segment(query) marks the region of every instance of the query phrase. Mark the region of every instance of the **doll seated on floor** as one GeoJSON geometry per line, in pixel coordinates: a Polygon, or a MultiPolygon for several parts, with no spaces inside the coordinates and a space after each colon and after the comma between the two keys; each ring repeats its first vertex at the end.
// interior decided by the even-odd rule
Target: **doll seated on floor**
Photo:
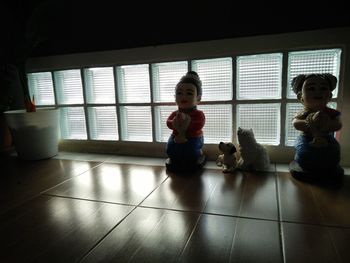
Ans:
{"type": "Polygon", "coordinates": [[[290,164],[290,171],[293,177],[300,180],[309,181],[337,180],[342,178],[344,171],[339,165],[340,159],[340,145],[334,136],[334,132],[340,130],[342,126],[339,111],[326,107],[332,96],[332,92],[336,86],[337,80],[335,76],[327,73],[323,74],[302,74],[295,77],[292,82],[292,86],[293,90],[297,95],[298,100],[303,104],[304,109],[298,113],[293,120],[293,127],[302,133],[297,137],[295,145],[295,158],[290,164]]]}
{"type": "Polygon", "coordinates": [[[166,161],[166,166],[168,170],[178,172],[195,171],[205,166],[206,158],[202,150],[204,142],[203,133],[202,129],[205,123],[205,114],[196,108],[201,99],[202,91],[201,82],[197,73],[193,71],[189,71],[186,75],[181,78],[175,89],[175,98],[178,109],[170,114],[167,120],[167,127],[173,131],[167,142],[166,151],[169,158],[166,161]]]}

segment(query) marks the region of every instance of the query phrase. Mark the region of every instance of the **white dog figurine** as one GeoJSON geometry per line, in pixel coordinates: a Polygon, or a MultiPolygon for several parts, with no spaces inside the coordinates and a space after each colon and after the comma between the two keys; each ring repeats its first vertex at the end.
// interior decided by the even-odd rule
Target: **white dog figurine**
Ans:
{"type": "Polygon", "coordinates": [[[269,156],[265,147],[257,142],[252,129],[244,129],[239,127],[237,132],[238,140],[239,144],[240,158],[238,162],[238,168],[242,170],[246,170],[267,171],[270,165],[270,161],[269,156]]]}
{"type": "Polygon", "coordinates": [[[219,155],[216,161],[217,166],[223,167],[222,168],[224,173],[227,173],[232,172],[236,169],[237,165],[235,153],[236,153],[236,148],[233,143],[229,142],[229,143],[220,142],[219,145],[219,149],[222,153],[223,154],[219,155]]]}

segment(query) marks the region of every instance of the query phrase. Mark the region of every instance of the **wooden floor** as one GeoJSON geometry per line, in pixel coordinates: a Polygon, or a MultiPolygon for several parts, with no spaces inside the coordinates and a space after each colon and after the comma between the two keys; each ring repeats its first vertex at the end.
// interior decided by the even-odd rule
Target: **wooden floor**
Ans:
{"type": "Polygon", "coordinates": [[[167,173],[163,164],[165,160],[61,153],[58,157],[49,160],[29,162],[20,161],[15,158],[1,159],[0,210],[0,263],[25,262],[184,262],[318,262],[350,262],[350,175],[345,176],[344,184],[338,188],[311,185],[294,180],[284,167],[281,171],[278,165],[272,165],[269,173],[243,173],[238,171],[233,174],[223,174],[219,168],[209,164],[201,173],[182,176],[167,173]]]}

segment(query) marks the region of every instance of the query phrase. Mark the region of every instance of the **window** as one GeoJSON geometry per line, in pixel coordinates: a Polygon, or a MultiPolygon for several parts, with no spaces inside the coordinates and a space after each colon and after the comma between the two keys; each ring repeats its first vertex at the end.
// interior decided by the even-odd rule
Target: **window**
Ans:
{"type": "Polygon", "coordinates": [[[278,103],[263,103],[259,104],[239,104],[237,112],[237,124],[236,131],[239,127],[247,129],[252,128],[256,139],[259,143],[266,144],[275,145],[279,145],[280,141],[280,109],[281,105],[278,103]]]}
{"type": "Polygon", "coordinates": [[[232,99],[232,58],[221,58],[219,59],[193,60],[192,64],[192,69],[198,73],[201,79],[203,92],[202,101],[224,101],[232,99]]]}
{"type": "Polygon", "coordinates": [[[89,122],[90,132],[91,139],[96,140],[119,140],[118,131],[118,124],[116,110],[116,106],[101,106],[97,107],[88,107],[88,118],[89,122]]]}
{"type": "MultiPolygon", "coordinates": [[[[331,73],[339,79],[340,57],[341,53],[341,49],[329,49],[325,50],[316,50],[308,51],[290,52],[288,60],[288,85],[289,87],[287,97],[290,98],[296,98],[296,96],[293,92],[291,86],[291,82],[293,78],[299,74],[318,73],[331,73]]],[[[337,87],[333,92],[333,97],[336,98],[338,93],[337,87]]]]}
{"type": "Polygon", "coordinates": [[[152,142],[152,131],[151,110],[151,106],[121,106],[121,119],[122,135],[122,139],[126,141],[141,141],[152,142]]]}
{"type": "Polygon", "coordinates": [[[53,87],[53,83],[52,79],[51,72],[43,72],[39,73],[32,73],[28,74],[28,84],[30,88],[30,96],[32,99],[34,95],[34,100],[36,104],[41,105],[53,105],[55,104],[55,100],[53,87]]]}
{"type": "Polygon", "coordinates": [[[79,69],[74,69],[72,70],[68,70],[58,71],[54,72],[55,80],[55,85],[57,92],[58,104],[83,104],[84,102],[82,86],[81,74],[79,69]]]}
{"type": "Polygon", "coordinates": [[[188,69],[188,64],[186,60],[181,62],[161,63],[152,64],[152,74],[154,102],[174,102],[175,87],[178,82],[183,75],[185,75],[188,69]]]}
{"type": "Polygon", "coordinates": [[[121,66],[117,67],[118,87],[118,94],[119,102],[124,103],[135,103],[150,102],[150,91],[149,70],[149,66],[147,64],[143,65],[121,66]]]}
{"type": "MultiPolygon", "coordinates": [[[[340,56],[341,54],[341,49],[327,49],[325,50],[316,50],[306,51],[290,52],[288,55],[288,63],[287,98],[296,99],[296,95],[292,90],[291,83],[293,78],[299,74],[318,73],[330,73],[337,77],[339,83],[340,56]]],[[[298,111],[302,109],[302,105],[299,103],[287,103],[286,108],[286,114],[285,145],[290,146],[294,145],[294,141],[298,134],[292,125],[292,120],[295,115],[298,111]]],[[[338,86],[333,92],[333,102],[329,103],[330,107],[336,108],[336,105],[335,101],[338,96],[338,86]]]]}
{"type": "Polygon", "coordinates": [[[84,69],[85,80],[86,92],[87,103],[110,103],[115,104],[115,89],[113,73],[113,67],[109,67],[107,68],[92,68],[84,69]]]}
{"type": "MultiPolygon", "coordinates": [[[[206,144],[216,144],[221,141],[230,141],[235,138],[235,133],[239,127],[252,128],[258,142],[268,145],[292,146],[298,133],[292,125],[292,119],[302,106],[291,91],[290,82],[297,74],[308,73],[333,73],[339,80],[341,49],[326,49],[247,55],[228,57],[131,65],[117,65],[113,66],[28,73],[29,94],[34,95],[38,107],[56,106],[61,109],[60,125],[62,139],[150,142],[166,142],[171,132],[166,125],[166,121],[171,112],[177,109],[174,96],[176,84],[189,69],[197,71],[202,81],[203,96],[198,108],[205,112],[206,122],[203,131],[206,144]]],[[[338,88],[333,93],[333,98],[329,105],[333,108],[337,108],[338,88]]]]}
{"type": "Polygon", "coordinates": [[[269,54],[249,56],[241,56],[237,58],[237,99],[240,100],[273,99],[277,99],[281,98],[282,74],[282,56],[281,52],[276,54],[269,54]]]}
{"type": "Polygon", "coordinates": [[[84,72],[86,99],[88,106],[87,110],[88,114],[88,123],[90,139],[95,140],[110,140],[114,141],[119,140],[117,111],[115,103],[116,102],[115,89],[115,85],[113,67],[101,67],[97,68],[90,68],[84,69],[84,72]]]}

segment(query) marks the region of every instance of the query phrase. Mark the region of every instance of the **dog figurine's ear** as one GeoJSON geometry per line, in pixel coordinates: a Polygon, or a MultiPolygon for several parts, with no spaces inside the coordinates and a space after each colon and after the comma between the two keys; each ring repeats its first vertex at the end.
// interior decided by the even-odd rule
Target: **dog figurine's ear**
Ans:
{"type": "Polygon", "coordinates": [[[233,145],[235,144],[230,143],[231,148],[230,153],[231,154],[233,154],[237,151],[235,146],[233,145]]]}

